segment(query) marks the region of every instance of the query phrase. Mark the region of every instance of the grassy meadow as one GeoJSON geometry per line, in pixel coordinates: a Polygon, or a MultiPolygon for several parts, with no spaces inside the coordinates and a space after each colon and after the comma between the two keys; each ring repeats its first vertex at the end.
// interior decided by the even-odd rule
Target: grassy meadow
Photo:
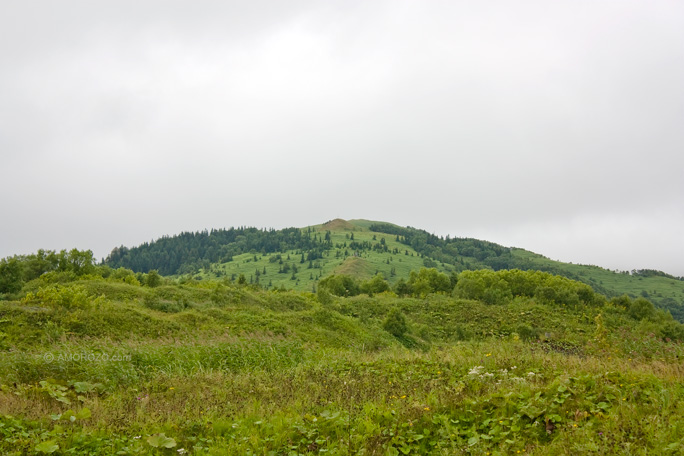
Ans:
{"type": "Polygon", "coordinates": [[[157,287],[143,286],[126,277],[70,277],[48,274],[25,285],[21,298],[0,303],[0,453],[10,455],[229,455],[375,455],[470,454],[474,455],[681,454],[684,450],[684,345],[666,336],[682,332],[667,314],[651,309],[646,317],[564,279],[556,279],[556,300],[523,293],[501,297],[493,304],[480,299],[465,299],[474,276],[461,276],[454,292],[399,297],[391,292],[345,297],[296,291],[268,291],[223,280],[165,280],[157,287]],[[387,324],[396,314],[400,324],[387,324]]]}

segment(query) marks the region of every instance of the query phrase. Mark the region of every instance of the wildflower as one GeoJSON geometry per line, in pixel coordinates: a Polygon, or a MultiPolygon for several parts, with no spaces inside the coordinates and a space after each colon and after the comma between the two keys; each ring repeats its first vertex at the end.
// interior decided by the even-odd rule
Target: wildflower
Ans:
{"type": "Polygon", "coordinates": [[[475,366],[469,371],[469,375],[478,375],[480,374],[482,369],[484,369],[484,367],[482,366],[475,366]]]}
{"type": "Polygon", "coordinates": [[[406,395],[402,395],[401,398],[403,399],[407,397],[406,395]]]}
{"type": "Polygon", "coordinates": [[[429,411],[431,409],[429,407],[425,407],[424,409],[425,411],[429,411]]]}
{"type": "Polygon", "coordinates": [[[177,450],[178,454],[182,454],[181,455],[186,453],[186,450],[183,448],[181,448],[177,450]]]}
{"type": "Polygon", "coordinates": [[[489,353],[485,355],[487,356],[485,357],[490,357],[491,355],[491,353],[489,353]]]}
{"type": "Polygon", "coordinates": [[[174,387],[170,387],[169,390],[174,390],[175,388],[174,387]]]}
{"type": "Polygon", "coordinates": [[[573,424],[573,427],[577,427],[577,424],[573,424]]]}
{"type": "Polygon", "coordinates": [[[499,424],[503,424],[503,421],[501,420],[500,419],[499,424]]]}

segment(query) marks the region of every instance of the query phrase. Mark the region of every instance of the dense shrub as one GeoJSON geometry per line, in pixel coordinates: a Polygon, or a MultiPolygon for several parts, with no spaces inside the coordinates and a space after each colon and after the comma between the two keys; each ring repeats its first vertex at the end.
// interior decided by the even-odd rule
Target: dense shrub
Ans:
{"type": "Polygon", "coordinates": [[[93,304],[104,302],[104,297],[94,297],[89,294],[85,288],[79,285],[66,285],[56,284],[41,288],[35,293],[30,292],[22,299],[22,303],[44,305],[59,310],[66,310],[87,309],[91,308],[93,304]]]}
{"type": "Polygon", "coordinates": [[[395,308],[390,311],[390,312],[384,321],[383,328],[388,332],[396,337],[402,337],[406,333],[408,329],[405,316],[399,309],[395,308]]]}
{"type": "Polygon", "coordinates": [[[325,288],[333,295],[342,297],[357,296],[361,291],[358,282],[350,276],[346,275],[332,275],[322,279],[319,283],[319,288],[325,288]]]}
{"type": "Polygon", "coordinates": [[[518,296],[534,298],[549,304],[561,304],[574,307],[581,304],[594,305],[600,305],[604,302],[593,291],[590,286],[573,280],[543,272],[537,271],[503,270],[497,271],[483,270],[464,271],[459,274],[454,292],[456,296],[468,299],[480,300],[489,304],[501,304],[509,301],[514,297],[518,296]]]}

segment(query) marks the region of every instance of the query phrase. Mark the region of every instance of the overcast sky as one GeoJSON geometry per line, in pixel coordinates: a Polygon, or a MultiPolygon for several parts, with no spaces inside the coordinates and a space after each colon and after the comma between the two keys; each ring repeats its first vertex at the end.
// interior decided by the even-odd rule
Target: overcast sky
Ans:
{"type": "Polygon", "coordinates": [[[292,1],[26,1],[0,5],[0,257],[43,249],[91,248],[99,259],[121,244],[129,246],[183,231],[246,225],[261,227],[307,226],[336,218],[366,218],[422,228],[441,235],[474,237],[531,250],[554,259],[621,269],[653,268],[684,276],[684,2],[678,1],[292,1]]]}

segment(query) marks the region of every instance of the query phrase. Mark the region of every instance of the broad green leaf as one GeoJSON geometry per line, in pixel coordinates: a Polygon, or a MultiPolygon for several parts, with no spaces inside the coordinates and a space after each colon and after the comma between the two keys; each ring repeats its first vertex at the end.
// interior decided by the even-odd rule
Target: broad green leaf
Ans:
{"type": "Polygon", "coordinates": [[[69,405],[71,404],[71,402],[67,397],[63,396],[55,397],[55,399],[58,401],[66,404],[69,405]]]}
{"type": "Polygon", "coordinates": [[[90,383],[86,382],[76,382],[72,385],[74,386],[74,390],[78,393],[90,392],[93,391],[94,387],[95,386],[90,383]]]}
{"type": "Polygon", "coordinates": [[[55,440],[49,440],[39,444],[35,446],[35,451],[42,453],[50,454],[53,453],[59,449],[59,445],[55,443],[55,440]]]}
{"type": "Polygon", "coordinates": [[[160,434],[155,434],[151,436],[147,439],[148,444],[156,448],[172,448],[177,445],[176,441],[172,438],[168,437],[163,433],[158,433],[160,434]]]}
{"type": "Polygon", "coordinates": [[[80,420],[87,419],[91,417],[91,411],[87,408],[83,408],[76,414],[76,418],[80,420]]]}

